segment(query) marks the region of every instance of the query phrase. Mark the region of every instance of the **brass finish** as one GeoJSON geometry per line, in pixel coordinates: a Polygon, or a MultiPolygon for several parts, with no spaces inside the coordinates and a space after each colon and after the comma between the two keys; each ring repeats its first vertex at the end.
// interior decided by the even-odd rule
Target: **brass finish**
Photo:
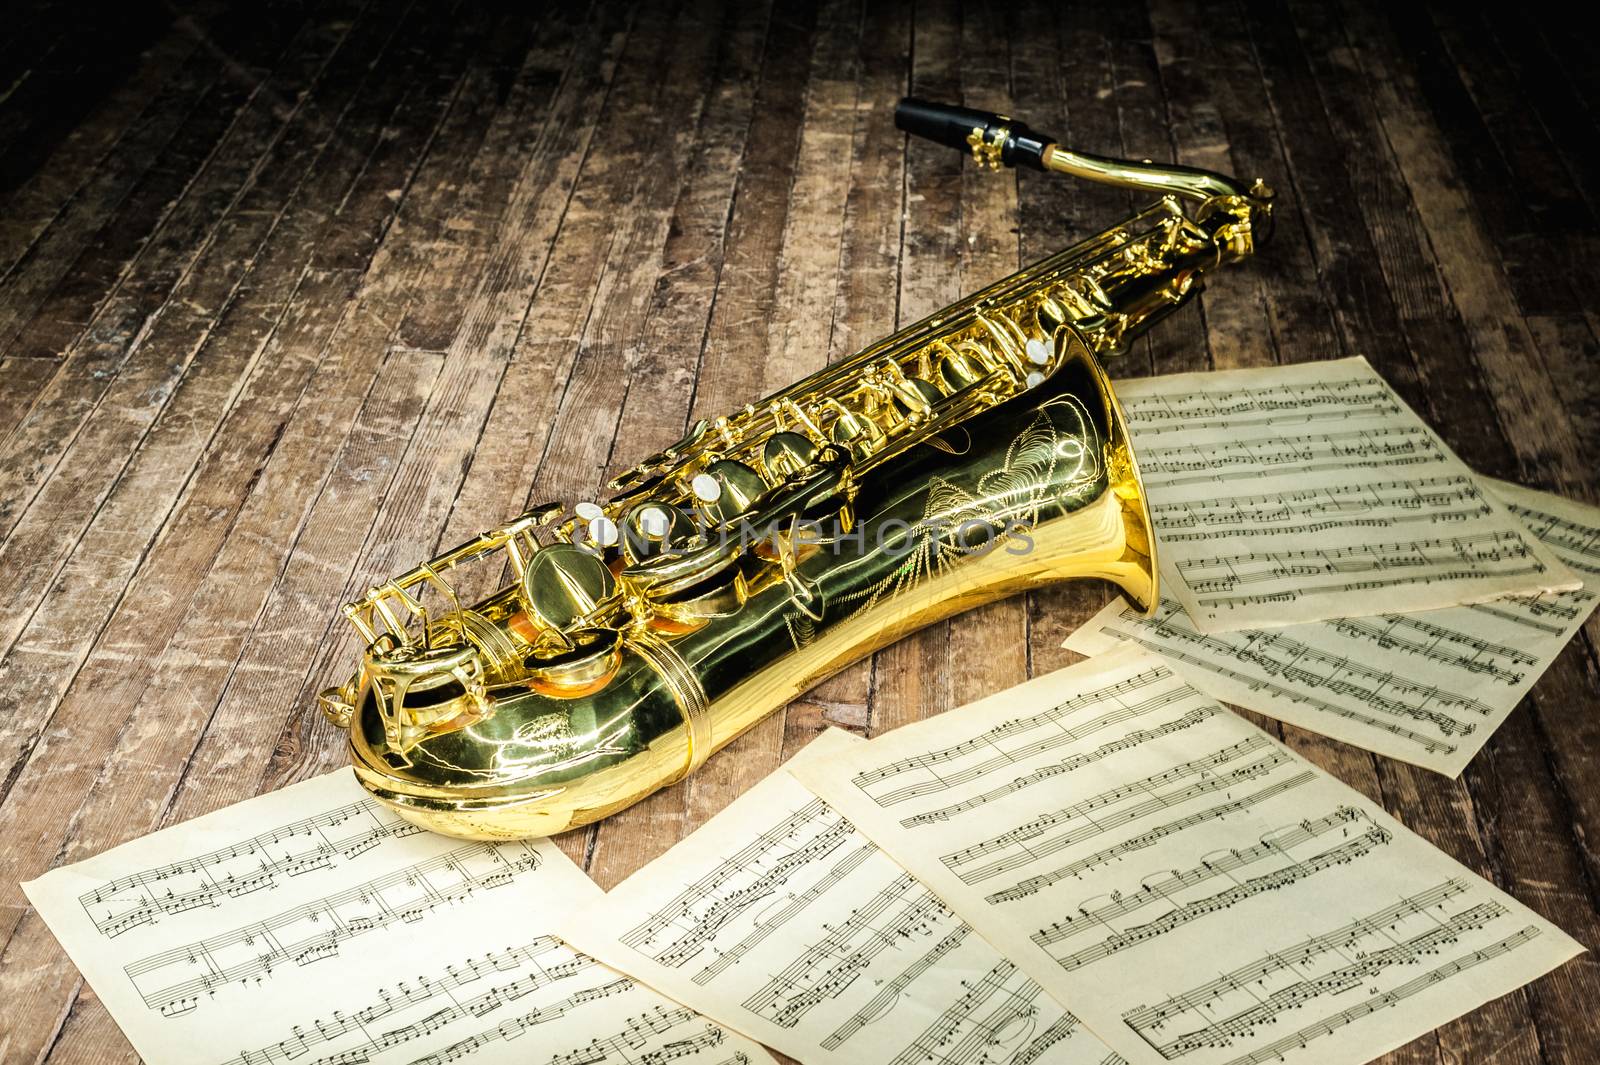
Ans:
{"type": "MultiPolygon", "coordinates": [[[[372,589],[345,611],[369,645],[357,675],[321,696],[329,721],[348,730],[357,777],[375,795],[423,827],[475,839],[550,835],[604,817],[681,778],[748,727],[845,665],[931,622],[1008,595],[1078,577],[1106,578],[1144,605],[1156,602],[1157,571],[1147,507],[1121,410],[1097,358],[1122,351],[1133,335],[1195,294],[1205,271],[1251,253],[1270,217],[1270,191],[1205,172],[1098,158],[1061,149],[1006,118],[982,116],[967,143],[981,166],[1013,165],[1008,152],[1052,170],[1164,194],[1146,210],[725,418],[695,423],[686,438],[621,475],[607,504],[545,505],[372,589]],[[464,607],[446,576],[459,566],[509,564],[512,581],[481,603],[464,607]]],[[[944,130],[938,105],[920,105],[923,124],[944,130]]]]}
{"type": "Polygon", "coordinates": [[[1002,151],[1009,132],[1003,127],[995,130],[986,137],[986,130],[981,126],[973,128],[966,141],[971,148],[973,160],[979,167],[998,172],[1002,166],[1002,151]]]}

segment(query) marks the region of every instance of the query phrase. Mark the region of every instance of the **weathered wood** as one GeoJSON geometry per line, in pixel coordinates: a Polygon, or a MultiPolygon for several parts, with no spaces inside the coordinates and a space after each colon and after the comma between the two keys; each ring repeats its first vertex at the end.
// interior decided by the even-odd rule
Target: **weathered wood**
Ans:
{"type": "MultiPolygon", "coordinates": [[[[129,5],[88,26],[76,5],[38,0],[0,44],[0,583],[0,975],[0,1060],[63,1063],[132,1061],[113,1023],[14,887],[19,878],[341,763],[345,738],[320,722],[314,693],[349,669],[357,648],[336,607],[376,581],[543,498],[594,498],[605,478],[681,435],[690,419],[730,411],[1129,213],[1143,197],[1039,174],[980,174],[957,154],[895,133],[891,106],[904,91],[1015,113],[1085,149],[1219,168],[1278,187],[1277,240],[1122,356],[1118,376],[1365,354],[1478,469],[1594,498],[1600,486],[1588,457],[1600,443],[1599,169],[1600,85],[1592,35],[1529,24],[1520,10],[1236,0],[1083,5],[616,2],[531,17],[511,4],[129,5]]],[[[1458,782],[1256,719],[1584,941],[1600,948],[1599,621],[1592,621],[1458,782]]],[[[690,780],[561,843],[603,886],[615,883],[716,812],[831,724],[871,733],[925,717],[1076,659],[1059,642],[1113,593],[1086,581],[1003,602],[929,628],[853,666],[746,733],[690,780]]],[[[1586,1063],[1600,1044],[1600,966],[1587,957],[1388,1056],[1386,1062],[1586,1063]]],[[[465,582],[470,596],[501,579],[486,571],[465,582]]]]}
{"type": "Polygon", "coordinates": [[[252,179],[266,161],[266,155],[289,128],[296,110],[276,107],[284,87],[312,82],[346,36],[347,25],[309,27],[295,38],[285,61],[256,93],[247,85],[223,87],[222,112],[244,100],[244,111],[230,123],[226,137],[146,242],[65,353],[62,367],[0,448],[0,497],[5,507],[0,529],[8,530],[22,506],[52,470],[61,453],[115,381],[123,363],[139,351],[138,339],[159,318],[174,287],[193,277],[192,267],[212,242],[212,231],[240,198],[256,186],[252,179]]]}
{"type": "Polygon", "coordinates": [[[279,55],[295,24],[267,19],[255,25],[240,16],[216,25],[219,47],[238,54],[236,70],[216,52],[203,48],[191,53],[177,71],[169,72],[159,94],[88,173],[86,184],[46,219],[15,218],[12,226],[37,228],[39,237],[8,266],[0,306],[0,352],[23,357],[52,357],[67,349],[114,287],[115,281],[194,178],[266,75],[266,69],[279,55]]]}
{"type": "MultiPolygon", "coordinates": [[[[207,721],[218,692],[185,688],[185,671],[206,668],[220,657],[204,646],[204,638],[226,628],[228,640],[242,636],[257,614],[247,594],[265,595],[277,566],[252,567],[249,556],[289,547],[293,513],[310,500],[294,487],[311,471],[320,480],[342,436],[327,434],[326,426],[346,424],[368,391],[383,344],[355,344],[325,361],[329,331],[344,318],[360,277],[358,270],[309,272],[296,263],[297,292],[241,402],[230,414],[163,538],[144,561],[137,579],[58,712],[69,725],[45,738],[31,767],[47,771],[52,740],[100,752],[108,766],[126,765],[132,774],[103,776],[86,764],[76,789],[92,794],[96,781],[118,794],[118,802],[87,805],[88,817],[67,822],[26,811],[33,802],[49,801],[51,786],[35,787],[27,771],[19,779],[23,799],[0,808],[31,832],[46,828],[60,838],[35,853],[61,852],[76,843],[92,851],[159,825],[175,784],[207,721]],[[181,693],[172,706],[153,711],[140,703],[172,689],[181,693]],[[151,747],[164,772],[145,774],[138,750],[151,747]],[[305,391],[312,372],[319,371],[317,391],[305,391]],[[187,728],[166,728],[180,719],[187,728]]],[[[0,983],[18,982],[17,999],[32,1012],[63,1008],[69,967],[40,926],[29,921],[0,956],[0,983]]],[[[404,187],[417,156],[400,156],[388,172],[370,174],[386,188],[404,187]]],[[[355,196],[346,202],[391,212],[398,206],[391,198],[355,196]]],[[[23,879],[31,859],[8,847],[3,859],[23,879]]],[[[460,157],[446,156],[442,185],[455,188],[460,157]]],[[[414,283],[429,274],[421,262],[412,272],[393,278],[414,283]]],[[[7,928],[25,911],[7,896],[7,928]]],[[[393,328],[393,317],[377,333],[380,340],[393,328]]],[[[8,840],[20,842],[23,832],[7,832],[8,840]]],[[[418,117],[432,123],[425,106],[418,117]]]]}
{"type": "MultiPolygon", "coordinates": [[[[393,104],[380,93],[368,94],[348,118],[367,135],[335,140],[342,100],[336,88],[332,97],[312,102],[303,121],[314,134],[306,141],[286,140],[234,210],[244,224],[222,224],[207,250],[172,294],[175,305],[140,334],[123,368],[0,548],[0,569],[15,565],[25,576],[16,585],[18,611],[0,644],[21,637],[39,595],[59,578],[70,551],[81,546],[90,525],[117,544],[95,552],[95,594],[102,602],[113,601],[182,487],[212,432],[238,394],[237,381],[253,372],[260,344],[246,339],[241,330],[262,338],[290,299],[316,236],[357,174],[376,135],[372,128],[393,104]],[[332,103],[334,113],[325,116],[318,103],[332,103]]],[[[350,69],[358,85],[362,56],[357,53],[350,69]]],[[[379,46],[388,34],[381,30],[372,35],[379,46]]]]}

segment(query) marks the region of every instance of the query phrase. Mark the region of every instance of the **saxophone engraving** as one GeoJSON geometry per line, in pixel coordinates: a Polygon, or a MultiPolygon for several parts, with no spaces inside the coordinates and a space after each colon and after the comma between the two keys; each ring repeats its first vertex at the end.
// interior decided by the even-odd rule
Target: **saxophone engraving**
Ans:
{"type": "Polygon", "coordinates": [[[432,830],[474,838],[546,836],[605,817],[684,777],[744,730],[845,665],[930,623],[1006,595],[1078,577],[1102,577],[1148,607],[1157,601],[1154,540],[1126,423],[1098,358],[1122,352],[1135,334],[1195,295],[1207,270],[1249,256],[1271,222],[1271,190],[1203,170],[1113,160],[1075,152],[1005,116],[906,99],[895,112],[899,128],[969,152],[980,167],[1027,166],[1159,193],[1151,207],[803,380],[726,416],[697,422],[685,438],[620,475],[608,503],[545,504],[379,585],[344,610],[368,645],[356,675],[319,697],[326,717],[349,732],[351,759],[362,785],[406,817],[432,830]],[[469,607],[450,580],[467,567],[510,567],[507,586],[469,607]]]}

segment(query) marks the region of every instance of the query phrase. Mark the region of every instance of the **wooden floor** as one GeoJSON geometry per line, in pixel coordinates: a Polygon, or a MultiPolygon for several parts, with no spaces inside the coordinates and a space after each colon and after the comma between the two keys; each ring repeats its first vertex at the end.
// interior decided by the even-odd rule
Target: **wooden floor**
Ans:
{"type": "MultiPolygon", "coordinates": [[[[128,1062],[134,1054],[15,886],[51,867],[343,763],[342,736],[321,721],[312,696],[351,668],[357,648],[337,607],[367,585],[540,500],[593,498],[605,477],[682,434],[688,419],[729,411],[1127,213],[1130,196],[1038,175],[979,175],[948,150],[906,142],[892,127],[891,106],[906,91],[1016,113],[1088,150],[1180,161],[1265,178],[1281,191],[1277,239],[1252,267],[1233,271],[1113,369],[1123,376],[1365,354],[1480,471],[1595,500],[1600,439],[1600,155],[1600,76],[1593,34],[1566,21],[1531,25],[1516,4],[1490,17],[1393,5],[1112,0],[1001,12],[990,5],[722,2],[555,13],[539,23],[489,4],[126,2],[99,20],[65,0],[10,14],[0,45],[0,741],[0,1062],[128,1062]]],[[[1589,945],[1600,946],[1600,623],[1593,621],[1458,782],[1277,726],[1289,742],[1589,945]]],[[[984,609],[906,640],[822,686],[712,760],[692,781],[562,842],[603,886],[613,884],[718,810],[829,724],[880,732],[1071,662],[1060,640],[1109,596],[1088,583],[984,609]]],[[[1600,967],[1590,955],[1392,1055],[1394,1063],[1593,1063],[1600,1057],[1600,967]]]]}

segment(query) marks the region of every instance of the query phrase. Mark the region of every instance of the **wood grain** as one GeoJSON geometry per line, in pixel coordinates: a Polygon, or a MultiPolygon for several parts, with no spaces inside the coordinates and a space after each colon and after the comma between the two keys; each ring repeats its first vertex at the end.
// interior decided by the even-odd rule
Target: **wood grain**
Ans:
{"type": "MultiPolygon", "coordinates": [[[[746,403],[1128,213],[1134,196],[1032,174],[987,175],[892,130],[891,105],[906,91],[1019,114],[1087,149],[1261,175],[1279,190],[1274,244],[1139,342],[1114,371],[1123,376],[1366,355],[1477,469],[1596,501],[1600,427],[1600,163],[1590,147],[1600,121],[1600,66],[1589,27],[1532,24],[1515,9],[1296,0],[1146,0],[1098,5],[604,0],[529,18],[517,5],[356,0],[319,4],[129,3],[98,19],[56,0],[35,0],[0,49],[0,587],[0,1061],[131,1062],[133,1053],[15,886],[46,869],[342,763],[342,737],[319,721],[313,697],[358,651],[336,608],[365,586],[538,500],[595,498],[607,476],[680,436],[690,421],[746,403]]],[[[1591,621],[1459,781],[1450,781],[1269,721],[1265,726],[1593,948],[1600,945],[1600,622],[1591,621]]],[[[1059,642],[1111,594],[1087,582],[997,604],[917,633],[829,680],[739,739],[689,781],[560,843],[606,887],[662,852],[832,724],[869,734],[930,715],[1076,659],[1059,642]]],[[[1600,965],[1589,956],[1394,1053],[1387,1062],[1587,1063],[1600,1054],[1600,965]]]]}

